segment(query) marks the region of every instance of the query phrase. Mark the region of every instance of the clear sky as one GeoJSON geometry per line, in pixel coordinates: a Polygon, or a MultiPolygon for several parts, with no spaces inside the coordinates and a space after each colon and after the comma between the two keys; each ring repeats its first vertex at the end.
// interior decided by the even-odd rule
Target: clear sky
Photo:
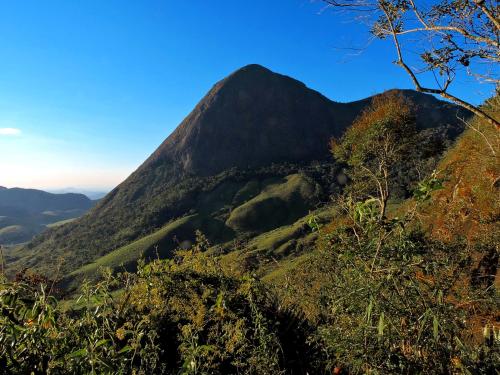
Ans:
{"type": "MultiPolygon", "coordinates": [[[[140,0],[36,0],[8,1],[0,1],[0,185],[42,188],[111,188],[128,176],[171,132],[215,82],[243,65],[257,63],[300,80],[333,100],[344,102],[359,99],[390,88],[411,88],[409,80],[400,69],[392,65],[394,52],[390,43],[374,42],[360,54],[350,49],[365,46],[368,35],[365,28],[327,11],[319,1],[301,0],[206,1],[140,0]]],[[[476,104],[486,97],[487,91],[472,91],[458,85],[457,91],[476,104]]]]}

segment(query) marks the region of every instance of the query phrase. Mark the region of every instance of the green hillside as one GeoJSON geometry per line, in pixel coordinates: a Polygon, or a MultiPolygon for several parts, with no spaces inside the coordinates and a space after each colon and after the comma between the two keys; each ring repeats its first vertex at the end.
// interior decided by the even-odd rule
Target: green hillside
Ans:
{"type": "Polygon", "coordinates": [[[117,271],[125,271],[134,272],[137,268],[137,262],[141,259],[150,261],[154,259],[164,259],[172,256],[174,250],[180,247],[190,247],[194,243],[195,237],[195,232],[198,230],[211,234],[211,239],[222,241],[227,234],[223,222],[207,217],[203,217],[199,215],[192,215],[174,221],[150,235],[144,237],[101,257],[95,262],[90,263],[74,271],[65,277],[66,281],[61,282],[69,289],[73,289],[73,285],[78,285],[85,279],[97,279],[100,275],[99,270],[104,267],[117,271]]]}
{"type": "MultiPolygon", "coordinates": [[[[330,137],[340,137],[350,125],[379,95],[350,103],[333,102],[295,79],[275,73],[259,65],[249,65],[238,70],[215,85],[176,129],[138,169],[97,204],[87,215],[66,225],[52,228],[38,236],[25,247],[23,258],[7,266],[11,270],[29,267],[43,274],[51,274],[55,264],[61,264],[61,272],[67,274],[103,256],[159,230],[169,223],[182,217],[197,214],[224,221],[236,233],[236,237],[250,235],[292,223],[318,204],[327,201],[330,194],[340,192],[343,183],[338,182],[341,165],[333,163],[329,148],[330,137]],[[267,179],[281,179],[298,172],[308,177],[301,181],[290,181],[275,190],[289,191],[284,199],[274,196],[271,190],[258,197],[267,179]]],[[[427,171],[449,142],[459,134],[464,127],[456,116],[468,117],[468,113],[454,105],[411,90],[394,90],[414,103],[415,125],[419,132],[421,147],[427,153],[421,166],[412,159],[399,171],[398,194],[402,197],[408,196],[420,173],[427,171]]]]}
{"type": "MultiPolygon", "coordinates": [[[[293,222],[304,214],[314,203],[321,194],[321,187],[312,180],[298,174],[288,176],[282,180],[278,179],[263,181],[264,186],[259,194],[233,209],[226,223],[228,227],[241,232],[257,233],[272,229],[280,225],[289,224],[293,222]]],[[[242,196],[247,195],[250,189],[247,184],[244,191],[240,192],[237,198],[241,199],[242,196]]]]}
{"type": "Polygon", "coordinates": [[[270,228],[275,228],[307,214],[309,210],[319,201],[319,186],[315,185],[312,180],[299,173],[281,178],[264,179],[260,183],[258,179],[247,183],[228,182],[220,184],[217,188],[200,198],[197,209],[204,214],[196,214],[177,219],[155,232],[109,253],[67,275],[63,284],[68,285],[77,285],[84,279],[94,279],[98,277],[100,268],[107,267],[116,271],[135,271],[139,259],[151,260],[157,258],[162,259],[171,257],[173,250],[179,247],[189,247],[195,239],[195,232],[200,231],[206,235],[211,243],[229,247],[237,239],[256,232],[264,232],[270,228]],[[289,211],[285,211],[285,217],[269,212],[269,207],[260,205],[259,202],[265,202],[272,198],[278,205],[277,210],[289,207],[289,211]],[[252,197],[248,193],[249,185],[254,185],[252,197]],[[266,223],[261,227],[255,227],[255,223],[266,223]],[[236,221],[240,226],[234,225],[236,221]],[[299,199],[301,204],[296,204],[299,199]],[[226,225],[223,221],[227,218],[226,225]]]}

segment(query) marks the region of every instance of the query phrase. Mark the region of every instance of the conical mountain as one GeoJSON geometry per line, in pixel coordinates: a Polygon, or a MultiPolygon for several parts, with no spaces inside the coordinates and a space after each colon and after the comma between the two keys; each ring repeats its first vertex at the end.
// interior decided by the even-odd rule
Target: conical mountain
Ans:
{"type": "MultiPolygon", "coordinates": [[[[26,247],[24,253],[29,254],[16,263],[20,266],[30,266],[46,272],[63,256],[63,271],[67,272],[140,238],[152,233],[171,221],[187,215],[199,215],[189,228],[199,228],[217,238],[232,238],[236,221],[227,216],[242,202],[239,197],[250,199],[266,189],[270,177],[283,178],[296,172],[297,168],[275,166],[295,164],[306,165],[314,161],[331,161],[328,148],[330,138],[341,134],[370,102],[371,98],[351,103],[335,103],[295,79],[272,72],[260,65],[247,65],[216,84],[177,128],[145,162],[126,180],[111,192],[89,213],[77,221],[42,234],[26,247]],[[246,187],[251,181],[256,187],[251,189],[246,187]]],[[[326,191],[315,182],[294,177],[286,180],[290,200],[282,204],[283,199],[274,197],[258,204],[266,207],[265,216],[276,216],[282,219],[263,227],[268,229],[293,219],[301,212],[307,211],[313,201],[301,202],[319,191],[326,191]],[[292,203],[300,208],[291,207],[292,203]]],[[[459,122],[456,117],[457,107],[430,96],[407,90],[402,92],[417,104],[420,128],[456,129],[459,122]]],[[[251,213],[253,224],[262,218],[251,213]]]]}
{"type": "Polygon", "coordinates": [[[184,171],[204,175],[210,175],[232,167],[244,168],[261,166],[276,162],[286,161],[294,162],[328,157],[327,140],[333,135],[340,135],[345,126],[352,120],[353,115],[341,110],[342,105],[333,102],[294,79],[273,72],[259,65],[248,65],[216,84],[191,113],[165,141],[142,167],[147,169],[156,162],[166,160],[176,162],[184,171]]]}

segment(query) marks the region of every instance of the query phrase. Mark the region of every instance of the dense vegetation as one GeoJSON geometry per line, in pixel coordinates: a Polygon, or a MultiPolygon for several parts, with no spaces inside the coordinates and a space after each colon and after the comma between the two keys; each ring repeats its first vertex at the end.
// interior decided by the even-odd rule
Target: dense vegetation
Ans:
{"type": "Polygon", "coordinates": [[[221,267],[216,257],[206,252],[208,245],[202,235],[191,250],[179,251],[172,260],[156,261],[140,268],[136,274],[106,275],[103,281],[94,286],[86,284],[80,297],[70,303],[69,309],[50,296],[52,284],[22,275],[17,282],[3,284],[1,294],[0,362],[7,373],[135,373],[252,373],[256,374],[349,372],[354,373],[492,373],[499,363],[499,332],[495,325],[495,315],[500,307],[494,291],[467,284],[471,250],[459,242],[453,245],[427,240],[418,232],[410,230],[399,220],[379,225],[378,210],[370,214],[362,204],[346,205],[352,216],[327,234],[323,234],[324,246],[299,273],[288,274],[289,284],[277,289],[252,277],[233,274],[221,267]],[[313,312],[304,309],[304,293],[314,308],[313,312]],[[315,286],[310,281],[322,283],[315,286]]]}
{"type": "MultiPolygon", "coordinates": [[[[135,273],[113,273],[107,269],[98,283],[85,283],[79,293],[66,300],[58,300],[57,283],[28,272],[19,273],[15,281],[3,280],[0,289],[0,367],[8,374],[44,373],[231,374],[338,374],[342,373],[397,374],[433,373],[440,374],[495,374],[500,365],[500,301],[497,288],[498,244],[498,134],[475,118],[455,146],[446,153],[435,172],[430,172],[412,187],[412,195],[402,202],[397,177],[412,143],[400,142],[399,131],[412,126],[413,117],[400,96],[390,94],[373,103],[343,137],[333,143],[333,152],[344,166],[348,185],[330,208],[272,232],[254,236],[246,246],[233,241],[222,247],[214,245],[199,231],[194,242],[171,254],[171,259],[140,263],[135,273]],[[352,136],[362,128],[361,144],[352,143],[352,136]],[[301,236],[305,239],[298,254],[293,254],[301,236]],[[264,259],[272,259],[273,268],[264,259]]],[[[276,188],[254,190],[254,184],[243,183],[230,197],[251,203],[240,194],[251,192],[272,198],[276,188]]],[[[298,174],[282,186],[292,189],[301,180],[298,174]]],[[[494,99],[483,108],[491,113],[499,108],[494,99]]],[[[221,211],[219,215],[240,217],[241,213],[221,211]]],[[[305,192],[312,193],[304,184],[298,184],[305,192]]]]}
{"type": "Polygon", "coordinates": [[[175,260],[154,263],[140,268],[137,274],[114,278],[109,275],[97,286],[85,285],[83,295],[73,304],[74,310],[63,312],[53,297],[48,296],[49,290],[43,286],[34,288],[24,282],[4,286],[1,294],[2,322],[0,330],[0,362],[7,373],[24,373],[32,371],[39,373],[185,373],[278,373],[281,367],[296,366],[295,352],[283,353],[287,348],[280,346],[280,339],[287,335],[294,340],[299,320],[294,326],[285,311],[281,311],[263,285],[250,278],[235,278],[222,272],[214,260],[195,256],[203,247],[205,241],[200,241],[192,251],[179,253],[175,260]],[[111,292],[118,287],[123,288],[117,293],[111,292]],[[280,320],[285,330],[278,326],[280,320]]]}

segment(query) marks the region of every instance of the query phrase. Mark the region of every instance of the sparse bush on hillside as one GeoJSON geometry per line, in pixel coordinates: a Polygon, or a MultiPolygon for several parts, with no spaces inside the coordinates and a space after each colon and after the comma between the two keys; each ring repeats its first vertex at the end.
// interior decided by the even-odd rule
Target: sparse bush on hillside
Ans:
{"type": "MultiPolygon", "coordinates": [[[[433,203],[423,208],[421,217],[424,224],[430,231],[434,237],[444,241],[452,241],[462,237],[471,242],[482,242],[493,246],[500,241],[500,231],[498,225],[500,206],[499,192],[500,188],[500,133],[484,121],[475,118],[468,122],[468,128],[457,141],[456,145],[448,150],[438,166],[439,177],[444,180],[443,189],[433,194],[433,203]]],[[[496,116],[500,114],[500,97],[496,96],[490,100],[483,106],[484,110],[496,116]]]]}

